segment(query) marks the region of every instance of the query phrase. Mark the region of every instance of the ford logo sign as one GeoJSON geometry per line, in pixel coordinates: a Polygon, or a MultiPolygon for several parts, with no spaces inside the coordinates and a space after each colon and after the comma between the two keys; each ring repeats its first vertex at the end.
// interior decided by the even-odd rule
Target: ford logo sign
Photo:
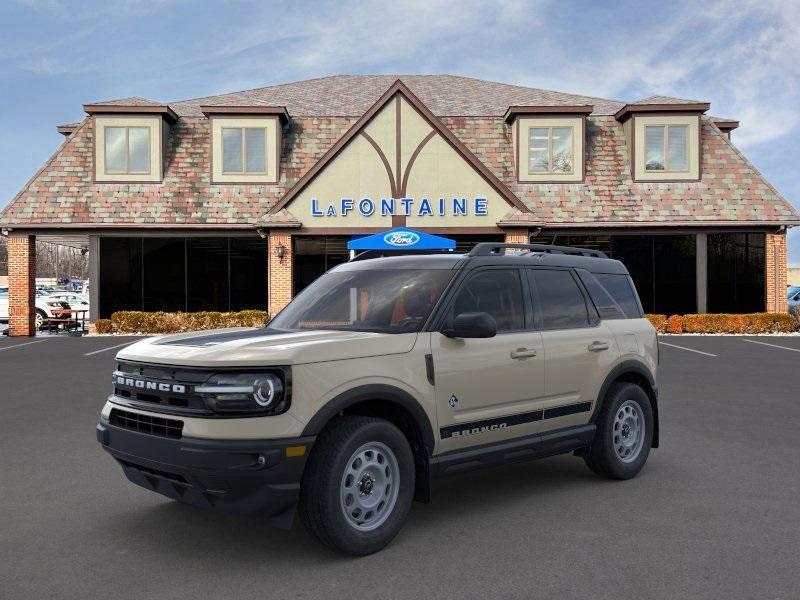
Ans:
{"type": "Polygon", "coordinates": [[[386,234],[383,239],[386,244],[397,247],[404,247],[416,245],[420,240],[420,236],[416,233],[408,231],[400,231],[398,232],[391,232],[386,234]]]}

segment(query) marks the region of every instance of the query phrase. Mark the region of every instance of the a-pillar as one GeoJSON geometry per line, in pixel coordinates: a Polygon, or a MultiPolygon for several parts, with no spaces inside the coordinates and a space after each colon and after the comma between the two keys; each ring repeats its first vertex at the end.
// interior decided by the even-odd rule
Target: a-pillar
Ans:
{"type": "Polygon", "coordinates": [[[293,280],[292,234],[286,231],[273,230],[269,232],[268,251],[268,308],[270,316],[274,316],[291,300],[293,288],[292,284],[293,280]]]}
{"type": "Polygon", "coordinates": [[[779,234],[767,234],[765,248],[765,307],[768,312],[788,312],[787,293],[787,246],[785,233],[779,234]]]}
{"type": "Polygon", "coordinates": [[[7,238],[9,286],[9,336],[30,336],[35,335],[35,288],[36,266],[35,235],[11,234],[7,238]]]}

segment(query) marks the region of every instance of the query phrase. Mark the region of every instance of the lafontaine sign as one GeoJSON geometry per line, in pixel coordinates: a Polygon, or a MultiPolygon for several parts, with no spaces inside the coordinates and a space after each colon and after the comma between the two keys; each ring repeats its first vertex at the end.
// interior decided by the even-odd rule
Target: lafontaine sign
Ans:
{"type": "Polygon", "coordinates": [[[342,197],[337,201],[321,202],[315,197],[311,197],[311,217],[346,217],[351,213],[357,213],[364,217],[370,217],[374,215],[385,216],[453,217],[464,216],[488,216],[488,199],[481,197],[443,197],[432,199],[425,197],[419,199],[411,198],[381,198],[380,200],[366,197],[357,200],[352,198],[342,197]]]}

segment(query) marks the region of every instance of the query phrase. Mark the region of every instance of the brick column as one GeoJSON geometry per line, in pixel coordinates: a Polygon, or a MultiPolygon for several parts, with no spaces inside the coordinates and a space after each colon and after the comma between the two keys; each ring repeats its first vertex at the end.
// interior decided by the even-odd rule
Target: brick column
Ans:
{"type": "Polygon", "coordinates": [[[769,312],[788,312],[788,307],[786,294],[787,282],[787,246],[785,233],[779,234],[766,234],[765,249],[765,309],[769,312]]]}
{"type": "Polygon", "coordinates": [[[284,231],[270,231],[268,245],[268,269],[269,273],[268,288],[268,310],[271,317],[275,315],[292,299],[293,268],[292,237],[291,233],[284,231]],[[278,257],[278,249],[282,245],[284,254],[282,259],[278,257]]]}
{"type": "Polygon", "coordinates": [[[522,244],[529,244],[529,233],[527,229],[506,229],[505,232],[505,243],[522,244]]]}
{"type": "Polygon", "coordinates": [[[35,236],[29,235],[11,234],[8,238],[9,308],[9,336],[30,336],[35,335],[35,288],[36,266],[35,236]]]}

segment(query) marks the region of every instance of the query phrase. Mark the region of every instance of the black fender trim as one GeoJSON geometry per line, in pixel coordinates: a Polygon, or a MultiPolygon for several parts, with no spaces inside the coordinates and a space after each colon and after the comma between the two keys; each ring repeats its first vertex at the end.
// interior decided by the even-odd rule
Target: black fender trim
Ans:
{"type": "Polygon", "coordinates": [[[652,392],[647,394],[650,398],[653,411],[654,429],[652,443],[653,448],[659,447],[659,424],[658,401],[658,387],[652,374],[648,367],[642,362],[635,360],[627,360],[622,362],[612,369],[604,381],[599,391],[597,403],[590,419],[591,424],[595,422],[598,415],[604,399],[611,385],[617,380],[627,374],[632,373],[642,377],[647,381],[652,392]]]}
{"type": "Polygon", "coordinates": [[[393,386],[384,384],[367,384],[346,391],[327,402],[323,408],[318,411],[306,425],[301,435],[305,436],[318,435],[331,419],[349,407],[365,401],[376,400],[393,403],[404,409],[412,416],[421,434],[429,457],[432,454],[435,442],[432,426],[428,417],[421,405],[414,397],[405,391],[393,386]]]}

